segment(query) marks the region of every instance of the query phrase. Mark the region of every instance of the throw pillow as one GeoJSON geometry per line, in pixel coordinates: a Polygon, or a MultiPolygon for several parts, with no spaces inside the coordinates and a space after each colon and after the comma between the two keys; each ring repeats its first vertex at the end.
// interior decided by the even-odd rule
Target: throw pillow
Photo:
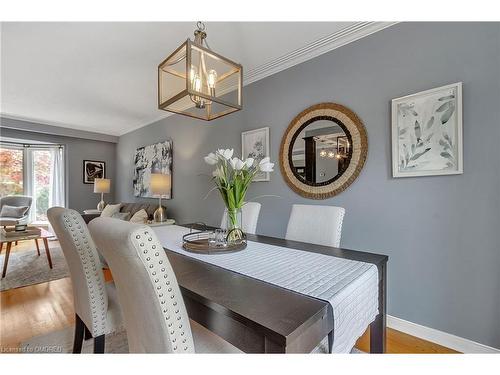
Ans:
{"type": "Polygon", "coordinates": [[[105,206],[101,213],[101,217],[112,217],[113,214],[119,212],[122,204],[120,202],[119,204],[115,204],[113,205],[109,204],[105,206]]]}
{"type": "Polygon", "coordinates": [[[0,214],[1,217],[22,218],[25,215],[29,208],[28,206],[15,206],[3,205],[0,214]]]}
{"type": "Polygon", "coordinates": [[[143,224],[147,222],[148,216],[147,212],[143,209],[142,209],[138,211],[130,218],[130,222],[134,223],[138,223],[143,224]]]}
{"type": "Polygon", "coordinates": [[[125,221],[128,221],[130,217],[130,213],[128,212],[116,212],[110,217],[125,221]]]}

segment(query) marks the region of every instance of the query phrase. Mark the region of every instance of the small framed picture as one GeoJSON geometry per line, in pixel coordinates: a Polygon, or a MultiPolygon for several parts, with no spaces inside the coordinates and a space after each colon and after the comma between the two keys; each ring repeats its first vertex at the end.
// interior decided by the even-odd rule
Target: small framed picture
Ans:
{"type": "Polygon", "coordinates": [[[463,132],[462,115],[462,83],[460,82],[406,96],[392,100],[392,163],[393,177],[406,177],[463,174],[463,143],[462,136],[463,132]]]}
{"type": "Polygon", "coordinates": [[[83,160],[83,184],[93,184],[95,178],[105,178],[106,174],[105,173],[105,162],[103,161],[83,160]]]}
{"type": "MultiPolygon", "coordinates": [[[[270,156],[269,143],[269,127],[265,127],[258,129],[242,132],[242,159],[244,160],[249,157],[254,158],[258,162],[264,158],[270,156]]],[[[255,176],[253,181],[270,181],[270,172],[260,172],[255,176]]]]}

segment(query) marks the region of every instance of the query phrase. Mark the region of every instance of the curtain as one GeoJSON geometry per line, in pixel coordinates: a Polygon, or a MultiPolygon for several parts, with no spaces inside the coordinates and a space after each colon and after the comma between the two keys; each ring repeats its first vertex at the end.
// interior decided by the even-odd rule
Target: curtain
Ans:
{"type": "Polygon", "coordinates": [[[25,147],[24,150],[23,175],[24,194],[32,197],[32,203],[29,214],[29,223],[35,222],[36,216],[36,198],[35,194],[34,181],[33,154],[32,149],[25,147]]]}
{"type": "MultiPolygon", "coordinates": [[[[65,207],[65,178],[64,155],[64,147],[58,147],[53,149],[52,156],[52,164],[50,180],[51,182],[51,187],[49,197],[49,208],[54,206],[65,207]]],[[[49,232],[53,233],[56,238],[55,233],[49,222],[49,232]]]]}
{"type": "Polygon", "coordinates": [[[52,161],[51,176],[51,186],[49,198],[49,207],[59,206],[60,207],[65,207],[65,184],[63,152],[63,148],[61,147],[54,150],[53,155],[52,161]]]}

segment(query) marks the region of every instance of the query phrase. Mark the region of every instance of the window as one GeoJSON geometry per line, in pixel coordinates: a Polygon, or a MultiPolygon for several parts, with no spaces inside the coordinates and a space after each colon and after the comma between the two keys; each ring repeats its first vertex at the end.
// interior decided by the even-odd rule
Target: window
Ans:
{"type": "Polygon", "coordinates": [[[8,147],[0,146],[0,196],[13,195],[23,195],[23,148],[8,147]]]}
{"type": "Polygon", "coordinates": [[[47,224],[47,211],[50,206],[65,206],[64,185],[64,173],[63,150],[62,146],[34,145],[18,145],[2,144],[0,148],[0,196],[13,195],[28,195],[33,198],[30,213],[30,221],[34,223],[47,224]]]}
{"type": "Polygon", "coordinates": [[[46,214],[49,207],[50,185],[51,177],[53,173],[53,162],[52,160],[54,152],[51,150],[33,150],[33,199],[32,208],[35,218],[34,218],[36,222],[47,222],[48,220],[46,214]]]}

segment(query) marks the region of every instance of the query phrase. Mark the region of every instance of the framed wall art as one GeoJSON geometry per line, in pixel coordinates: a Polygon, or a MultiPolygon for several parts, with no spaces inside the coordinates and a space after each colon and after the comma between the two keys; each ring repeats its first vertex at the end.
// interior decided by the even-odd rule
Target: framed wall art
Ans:
{"type": "MultiPolygon", "coordinates": [[[[138,148],[135,153],[134,163],[135,168],[133,184],[135,197],[144,197],[151,198],[155,197],[151,190],[150,180],[152,173],[160,173],[172,176],[173,152],[172,140],[168,140],[166,141],[138,148]]],[[[167,199],[172,199],[172,186],[173,182],[171,179],[170,192],[163,197],[167,199]]]]}
{"type": "Polygon", "coordinates": [[[106,174],[105,168],[106,170],[105,162],[103,161],[83,160],[83,184],[94,184],[94,178],[105,178],[106,174]]]}
{"type": "Polygon", "coordinates": [[[405,177],[462,174],[463,170],[463,153],[462,94],[462,83],[460,82],[406,96],[392,100],[392,163],[393,177],[405,177]]]}
{"type": "MultiPolygon", "coordinates": [[[[242,132],[241,141],[242,139],[242,159],[244,160],[249,157],[253,158],[258,162],[264,158],[270,156],[269,143],[269,127],[265,127],[258,129],[242,132]]],[[[270,181],[270,172],[259,172],[255,177],[253,181],[270,181]]]]}

